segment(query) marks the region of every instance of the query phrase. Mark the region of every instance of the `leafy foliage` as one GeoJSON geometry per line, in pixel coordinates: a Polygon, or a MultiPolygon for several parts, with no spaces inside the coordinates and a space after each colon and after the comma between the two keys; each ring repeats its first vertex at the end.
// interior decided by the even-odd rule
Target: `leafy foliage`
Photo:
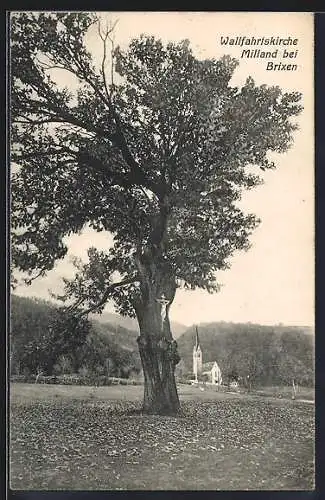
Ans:
{"type": "Polygon", "coordinates": [[[110,33],[103,34],[103,57],[101,67],[96,66],[86,45],[85,36],[97,20],[94,15],[83,13],[16,13],[11,17],[12,135],[12,162],[18,167],[12,182],[13,265],[29,274],[31,279],[52,269],[56,260],[64,257],[67,250],[64,237],[89,225],[99,231],[110,231],[114,236],[114,246],[106,252],[90,251],[88,264],[81,268],[73,283],[66,282],[66,299],[76,298],[79,306],[101,310],[108,298],[113,298],[120,313],[134,315],[134,310],[148,295],[148,273],[163,268],[176,286],[217,291],[216,271],[229,267],[229,257],[237,250],[248,249],[250,235],[258,222],[253,215],[243,213],[238,204],[242,191],[258,185],[261,181],[259,174],[251,174],[250,167],[266,169],[276,166],[269,160],[268,152],[285,152],[290,146],[296,125],[290,120],[301,112],[300,93],[282,93],[279,87],[256,86],[250,77],[242,88],[231,87],[230,82],[238,61],[226,56],[218,60],[197,60],[187,41],[163,45],[160,40],[144,36],[132,41],[126,51],[118,47],[109,54],[106,43],[110,33]],[[57,71],[71,74],[76,87],[62,88],[58,84],[57,71]],[[108,63],[112,69],[110,83],[107,73],[108,63]],[[116,273],[121,281],[116,285],[116,273]]]}

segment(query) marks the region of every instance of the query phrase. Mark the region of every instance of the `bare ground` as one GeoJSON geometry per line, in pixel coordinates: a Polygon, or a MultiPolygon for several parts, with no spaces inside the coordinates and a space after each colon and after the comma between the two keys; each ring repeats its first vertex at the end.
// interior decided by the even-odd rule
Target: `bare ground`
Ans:
{"type": "Polygon", "coordinates": [[[11,489],[117,490],[312,490],[314,486],[314,406],[302,402],[263,396],[219,393],[210,390],[202,391],[195,387],[181,386],[179,391],[182,403],[182,415],[177,418],[138,415],[143,391],[142,386],[86,387],[13,384],[11,388],[10,425],[11,489]]]}

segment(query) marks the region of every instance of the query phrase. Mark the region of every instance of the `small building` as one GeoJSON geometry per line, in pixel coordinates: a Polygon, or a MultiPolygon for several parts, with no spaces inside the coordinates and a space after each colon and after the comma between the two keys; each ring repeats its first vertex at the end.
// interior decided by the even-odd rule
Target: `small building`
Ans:
{"type": "Polygon", "coordinates": [[[220,368],[215,360],[212,362],[208,362],[203,364],[202,367],[202,375],[206,375],[208,377],[208,381],[212,383],[213,384],[221,385],[222,383],[222,376],[220,368]]]}

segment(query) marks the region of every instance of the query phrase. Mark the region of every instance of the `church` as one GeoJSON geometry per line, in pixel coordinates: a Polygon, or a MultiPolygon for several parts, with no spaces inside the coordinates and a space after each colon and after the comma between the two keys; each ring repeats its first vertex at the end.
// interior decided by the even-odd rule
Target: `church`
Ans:
{"type": "Polygon", "coordinates": [[[208,362],[203,364],[203,358],[202,351],[199,340],[198,329],[196,328],[195,344],[193,348],[193,371],[196,381],[198,381],[198,376],[202,375],[206,375],[210,383],[218,385],[222,385],[222,376],[220,368],[216,361],[208,362]]]}

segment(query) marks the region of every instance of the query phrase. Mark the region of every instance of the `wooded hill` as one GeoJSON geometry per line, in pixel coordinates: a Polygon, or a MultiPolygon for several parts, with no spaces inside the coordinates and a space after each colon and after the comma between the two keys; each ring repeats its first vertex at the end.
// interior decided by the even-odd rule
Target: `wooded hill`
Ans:
{"type": "Polygon", "coordinates": [[[26,298],[12,295],[11,300],[11,318],[10,341],[11,373],[19,374],[26,373],[35,373],[40,369],[49,375],[56,373],[94,373],[128,377],[140,372],[140,361],[138,353],[136,340],[138,333],[127,329],[117,324],[101,323],[95,320],[85,321],[78,328],[70,330],[68,335],[55,327],[58,323],[55,316],[58,311],[54,304],[42,300],[26,298]]]}
{"type": "MultiPolygon", "coordinates": [[[[200,324],[198,328],[201,348],[203,352],[203,363],[216,360],[222,370],[224,381],[229,375],[234,373],[243,378],[249,376],[253,383],[259,385],[290,384],[294,378],[301,385],[312,385],[314,381],[314,337],[312,328],[308,327],[284,326],[280,325],[270,326],[246,323],[242,324],[219,322],[218,323],[200,324]]],[[[178,340],[179,351],[183,361],[178,368],[179,373],[189,374],[192,370],[192,354],[195,337],[195,327],[190,327],[178,340]]]]}
{"type": "MultiPolygon", "coordinates": [[[[125,317],[114,313],[104,312],[100,315],[96,314],[91,314],[90,318],[104,324],[109,324],[115,327],[115,325],[121,326],[125,329],[137,332],[139,332],[139,328],[137,320],[133,318],[125,317]]],[[[180,323],[171,320],[171,328],[174,338],[176,339],[187,330],[186,326],[180,323]]]]}

